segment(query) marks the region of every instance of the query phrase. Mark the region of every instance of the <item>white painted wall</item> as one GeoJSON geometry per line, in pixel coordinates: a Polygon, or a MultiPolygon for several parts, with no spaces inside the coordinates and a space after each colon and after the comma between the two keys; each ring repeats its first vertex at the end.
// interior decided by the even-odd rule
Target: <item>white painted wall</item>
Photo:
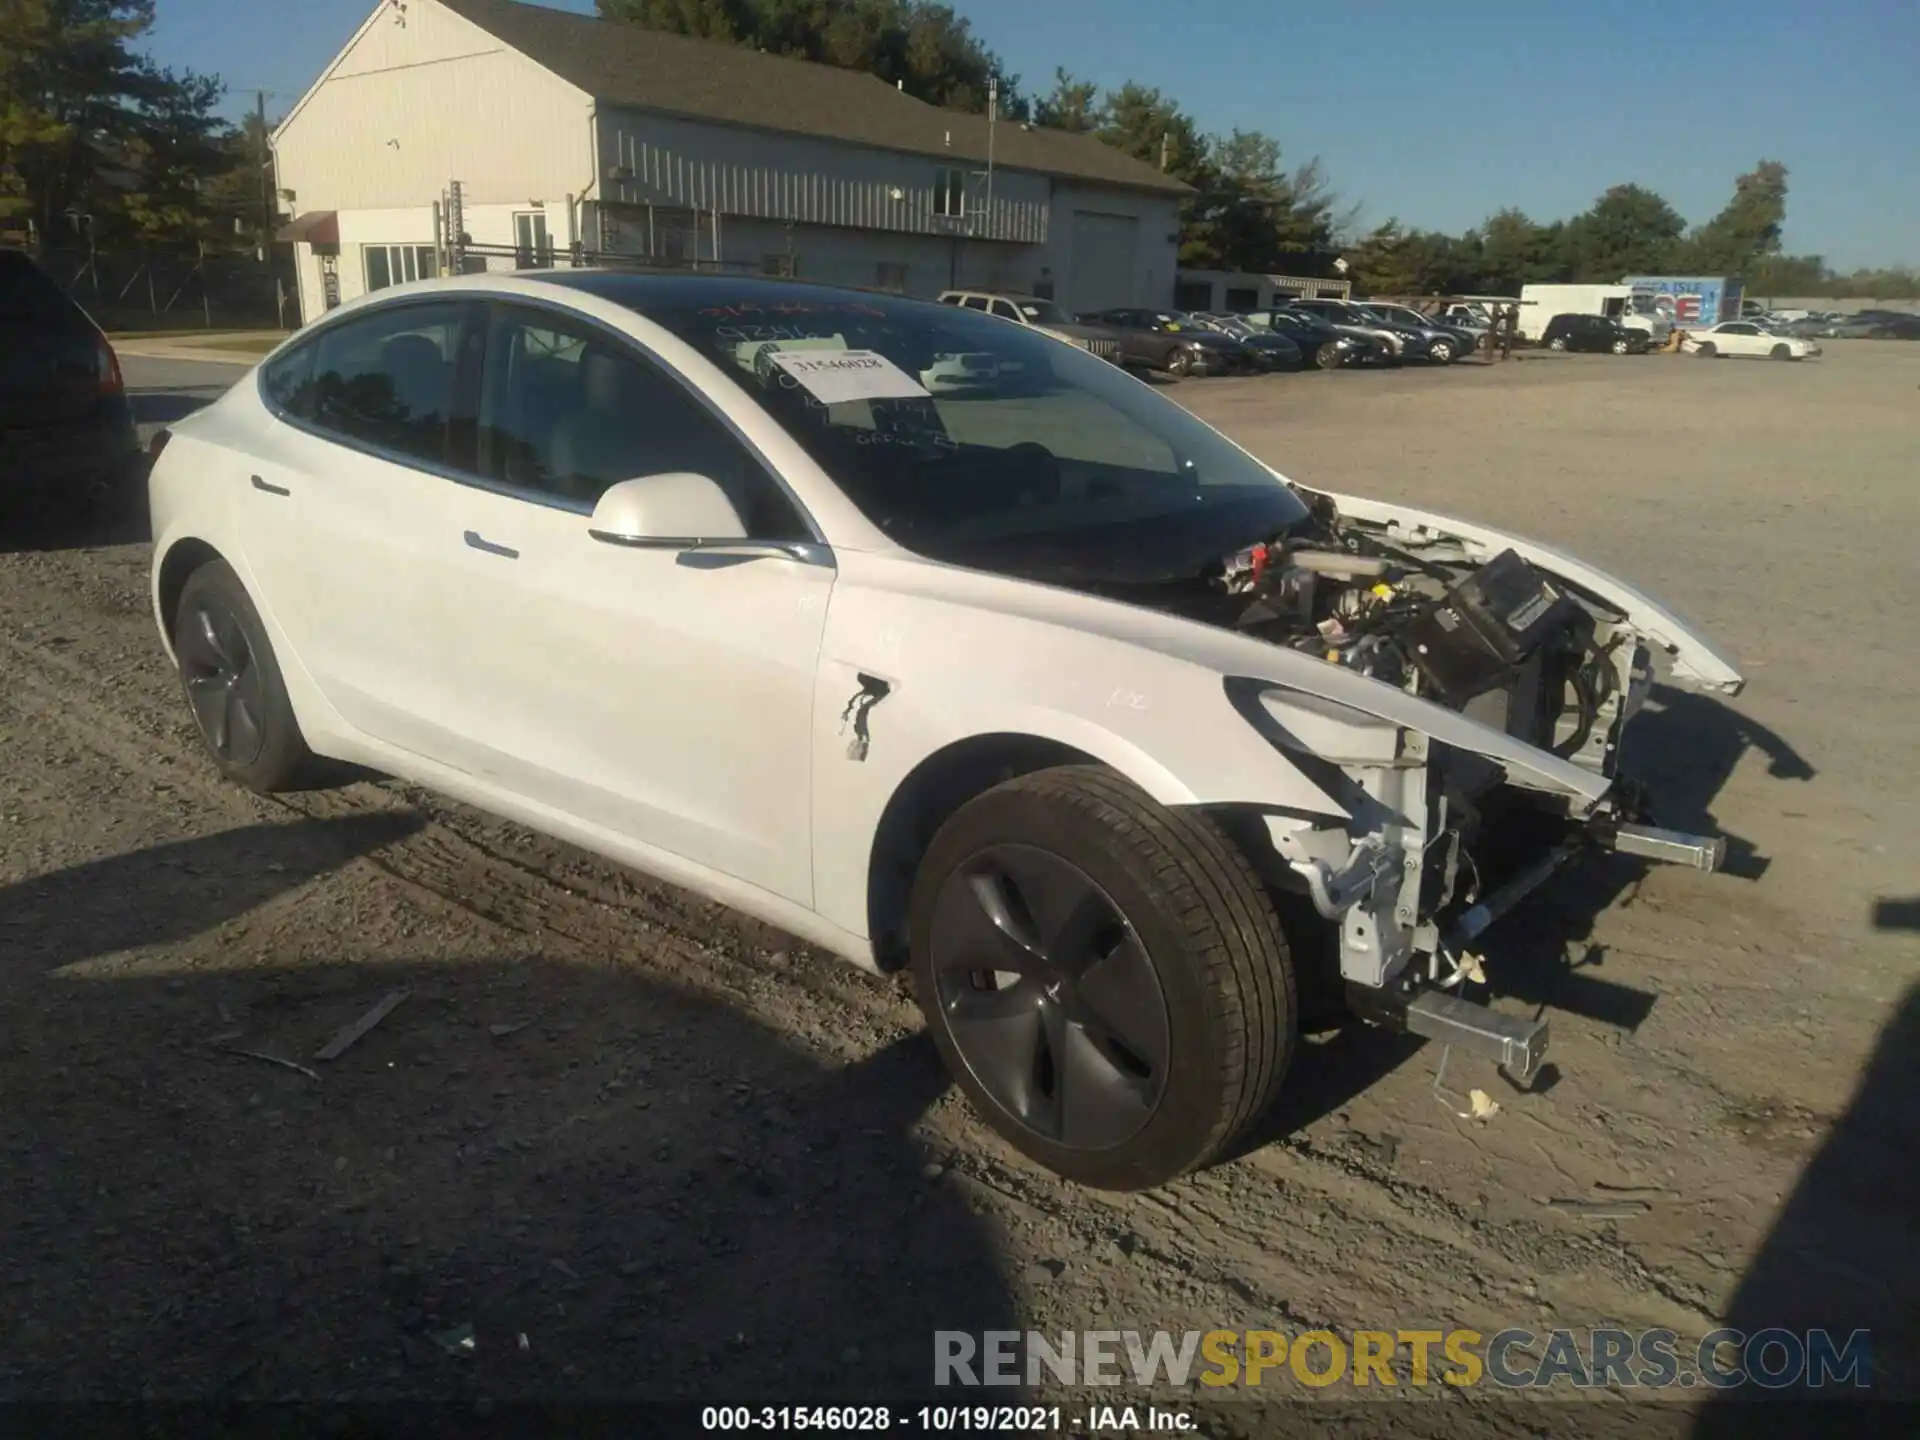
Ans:
{"type": "Polygon", "coordinates": [[[411,0],[399,25],[396,11],[383,4],[339,59],[283,122],[273,141],[279,186],[295,191],[295,213],[408,207],[430,202],[458,178],[470,205],[560,198],[592,183],[595,165],[589,97],[431,0],[411,0]]]}
{"type": "MultiPolygon", "coordinates": [[[[339,270],[341,303],[366,293],[365,248],[380,245],[433,245],[436,239],[432,203],[421,206],[342,211],[338,213],[340,236],[339,270]]],[[[508,247],[516,243],[515,215],[522,213],[545,213],[550,243],[557,257],[564,257],[569,241],[567,205],[563,199],[534,206],[524,204],[466,205],[465,227],[474,245],[508,247]]],[[[321,263],[309,244],[295,247],[302,323],[319,318],[324,312],[321,263]]],[[[510,268],[511,260],[495,259],[494,268],[510,268]]]]}

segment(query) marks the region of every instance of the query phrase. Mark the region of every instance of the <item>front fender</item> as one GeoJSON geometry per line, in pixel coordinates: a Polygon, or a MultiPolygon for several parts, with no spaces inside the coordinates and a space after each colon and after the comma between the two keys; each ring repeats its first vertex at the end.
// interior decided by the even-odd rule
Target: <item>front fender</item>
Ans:
{"type": "Polygon", "coordinates": [[[1669,659],[1676,684],[1684,689],[1738,695],[1745,682],[1733,659],[1671,609],[1629,583],[1555,547],[1489,527],[1394,502],[1314,490],[1330,499],[1344,517],[1384,528],[1413,542],[1453,541],[1474,559],[1483,562],[1511,548],[1532,564],[1625,616],[1631,625],[1661,647],[1669,659]]]}

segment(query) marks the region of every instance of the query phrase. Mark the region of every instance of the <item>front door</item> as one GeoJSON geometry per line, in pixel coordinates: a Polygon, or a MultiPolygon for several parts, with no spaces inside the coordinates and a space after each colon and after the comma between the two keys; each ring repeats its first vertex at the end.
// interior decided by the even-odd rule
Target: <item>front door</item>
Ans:
{"type": "Polygon", "coordinates": [[[754,538],[811,541],[812,531],[778,484],[697,398],[629,343],[581,318],[540,308],[500,305],[489,328],[479,430],[479,470],[489,488],[466,487],[443,540],[462,553],[471,761],[526,798],[806,905],[811,903],[811,733],[815,672],[834,573],[829,564],[772,557],[723,559],[694,552],[623,547],[591,538],[589,515],[602,490],[616,481],[673,470],[706,474],[726,488],[754,538]]]}

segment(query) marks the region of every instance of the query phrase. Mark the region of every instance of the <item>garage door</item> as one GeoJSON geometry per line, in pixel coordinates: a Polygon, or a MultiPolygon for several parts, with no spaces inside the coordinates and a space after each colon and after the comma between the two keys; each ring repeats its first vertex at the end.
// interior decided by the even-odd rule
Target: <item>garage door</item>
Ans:
{"type": "Polygon", "coordinates": [[[1140,298],[1137,272],[1138,218],[1075,210],[1073,215],[1069,305],[1075,311],[1087,311],[1138,304],[1140,298]]]}

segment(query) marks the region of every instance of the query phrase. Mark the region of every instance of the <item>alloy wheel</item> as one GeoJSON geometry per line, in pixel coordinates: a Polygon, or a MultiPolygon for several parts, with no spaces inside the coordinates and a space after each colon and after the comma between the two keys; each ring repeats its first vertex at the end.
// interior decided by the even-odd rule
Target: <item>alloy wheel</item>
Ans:
{"type": "Polygon", "coordinates": [[[1140,938],[1113,899],[1083,870],[1045,849],[1009,844],[988,846],[948,874],[935,900],[930,948],[938,1005],[956,1050],[991,1101],[1022,1126],[1065,1149],[1108,1150],[1136,1135],[1151,1119],[1164,1093],[1171,1049],[1168,1005],[1157,974],[1140,938]]]}
{"type": "Polygon", "coordinates": [[[194,716],[209,747],[221,761],[245,767],[258,760],[265,746],[264,699],[260,672],[243,629],[229,610],[202,607],[193,612],[177,643],[181,672],[194,716]]]}

